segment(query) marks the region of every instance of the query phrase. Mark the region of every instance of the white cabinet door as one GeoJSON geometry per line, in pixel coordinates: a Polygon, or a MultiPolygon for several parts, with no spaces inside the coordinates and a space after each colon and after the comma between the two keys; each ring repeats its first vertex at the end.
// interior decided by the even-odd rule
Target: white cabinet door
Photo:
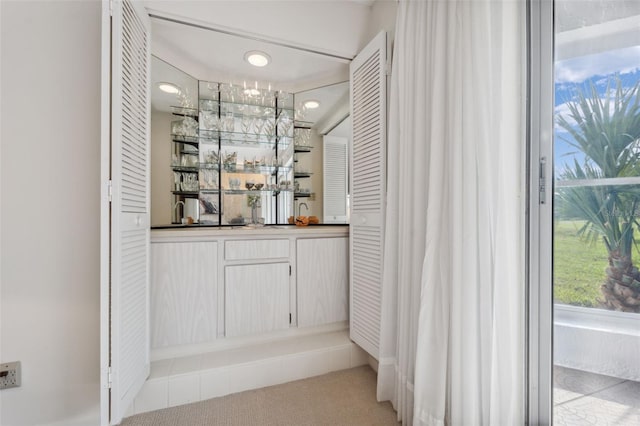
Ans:
{"type": "Polygon", "coordinates": [[[216,242],[180,242],[176,243],[155,243],[151,245],[151,349],[177,345],[203,343],[215,340],[217,333],[217,300],[218,246],[216,242]]]}
{"type": "Polygon", "coordinates": [[[384,242],[384,218],[386,170],[386,33],[382,32],[350,63],[351,99],[352,123],[353,123],[350,162],[351,180],[350,257],[351,261],[350,334],[351,339],[378,360],[381,308],[382,265],[384,242]]]}
{"type": "Polygon", "coordinates": [[[290,268],[289,263],[273,263],[269,264],[262,264],[227,266],[225,270],[225,336],[229,337],[262,333],[288,328],[290,315],[289,296],[290,268]]]}
{"type": "Polygon", "coordinates": [[[297,244],[297,285],[298,307],[298,327],[313,326],[348,320],[348,256],[349,252],[348,238],[320,238],[316,239],[298,239],[297,244]]]}
{"type": "Polygon", "coordinates": [[[150,155],[150,21],[143,6],[130,0],[113,1],[110,22],[107,9],[103,9],[103,57],[110,68],[103,67],[103,95],[107,96],[108,84],[111,83],[110,104],[103,103],[102,155],[103,159],[103,181],[105,192],[110,178],[111,198],[110,210],[106,204],[108,194],[103,192],[103,214],[101,222],[102,254],[102,337],[101,366],[106,370],[102,380],[101,401],[101,418],[103,424],[119,424],[150,373],[149,334],[149,226],[150,211],[149,171],[150,155]]]}

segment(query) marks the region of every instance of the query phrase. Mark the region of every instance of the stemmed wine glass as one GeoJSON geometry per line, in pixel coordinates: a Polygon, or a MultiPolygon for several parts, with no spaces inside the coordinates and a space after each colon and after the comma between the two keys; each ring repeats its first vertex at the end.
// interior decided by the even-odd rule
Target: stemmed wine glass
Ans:
{"type": "Polygon", "coordinates": [[[258,143],[264,126],[264,120],[259,118],[255,118],[253,121],[253,131],[255,136],[255,140],[257,144],[258,143]]]}
{"type": "Polygon", "coordinates": [[[235,119],[233,113],[234,112],[227,112],[226,116],[224,119],[224,131],[231,133],[234,132],[235,128],[235,119]]]}
{"type": "Polygon", "coordinates": [[[286,111],[283,111],[278,119],[278,128],[282,132],[278,132],[280,136],[287,137],[289,137],[289,132],[292,126],[293,122],[286,111]]]}
{"type": "Polygon", "coordinates": [[[241,129],[244,135],[244,143],[247,143],[248,135],[252,126],[252,121],[249,116],[245,115],[244,114],[241,120],[241,129]]]}
{"type": "Polygon", "coordinates": [[[272,119],[265,119],[264,132],[267,137],[268,141],[268,142],[272,142],[275,135],[276,127],[275,119],[271,118],[272,119]]]}

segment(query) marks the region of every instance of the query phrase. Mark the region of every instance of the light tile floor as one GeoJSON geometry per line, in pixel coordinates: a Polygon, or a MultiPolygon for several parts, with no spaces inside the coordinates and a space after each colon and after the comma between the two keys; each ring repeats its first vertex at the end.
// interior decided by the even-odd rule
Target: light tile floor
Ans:
{"type": "Polygon", "coordinates": [[[612,426],[640,426],[640,382],[636,382],[557,366],[554,369],[554,425],[563,426],[581,426],[585,425],[612,426]]]}

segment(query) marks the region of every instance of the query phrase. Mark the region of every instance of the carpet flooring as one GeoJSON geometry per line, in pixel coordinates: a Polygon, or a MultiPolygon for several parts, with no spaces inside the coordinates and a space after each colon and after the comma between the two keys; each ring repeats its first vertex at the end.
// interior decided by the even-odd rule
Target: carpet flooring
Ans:
{"type": "Polygon", "coordinates": [[[122,426],[195,426],[223,425],[254,426],[276,425],[317,426],[398,425],[395,412],[389,402],[380,403],[376,402],[376,373],[368,366],[362,366],[325,375],[265,388],[243,392],[199,402],[136,415],[123,419],[122,426]]]}

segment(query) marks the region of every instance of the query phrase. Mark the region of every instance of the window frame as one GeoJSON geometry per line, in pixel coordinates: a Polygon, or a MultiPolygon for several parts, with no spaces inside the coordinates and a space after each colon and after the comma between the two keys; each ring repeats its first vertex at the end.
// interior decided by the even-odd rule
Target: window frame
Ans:
{"type": "Polygon", "coordinates": [[[528,0],[528,111],[527,117],[528,173],[528,199],[527,236],[528,278],[527,323],[528,356],[527,363],[527,423],[532,425],[539,424],[552,424],[553,351],[553,298],[552,279],[553,275],[552,242],[553,220],[552,198],[554,190],[553,167],[554,43],[553,0],[528,0]]]}

